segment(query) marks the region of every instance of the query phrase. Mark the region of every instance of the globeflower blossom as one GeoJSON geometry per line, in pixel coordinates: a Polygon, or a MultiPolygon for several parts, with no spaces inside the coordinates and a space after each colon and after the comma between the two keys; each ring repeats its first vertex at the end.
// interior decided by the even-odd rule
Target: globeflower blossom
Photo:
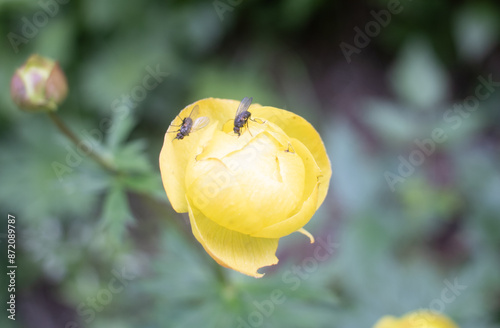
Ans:
{"type": "Polygon", "coordinates": [[[180,213],[189,213],[192,232],[207,252],[221,265],[254,277],[264,276],[257,269],[279,262],[275,255],[279,239],[294,232],[301,232],[314,241],[313,237],[302,227],[308,222],[325,199],[331,175],[330,163],[323,143],[317,131],[303,118],[286,110],[254,104],[246,109],[251,114],[244,116],[246,125],[235,129],[235,116],[240,103],[234,100],[207,98],[185,107],[171,124],[166,134],[159,161],[163,184],[173,209],[180,213]]]}

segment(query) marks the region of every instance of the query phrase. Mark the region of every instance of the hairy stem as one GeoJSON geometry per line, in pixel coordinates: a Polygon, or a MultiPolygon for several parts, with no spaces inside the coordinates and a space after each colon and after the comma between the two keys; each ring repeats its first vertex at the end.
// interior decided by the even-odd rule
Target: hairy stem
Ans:
{"type": "Polygon", "coordinates": [[[103,168],[113,174],[117,174],[120,173],[117,168],[108,161],[103,158],[89,146],[81,141],[76,134],[73,133],[65,123],[61,120],[57,114],[53,112],[48,112],[49,117],[60,131],[63,134],[69,139],[78,147],[79,147],[103,168]]]}

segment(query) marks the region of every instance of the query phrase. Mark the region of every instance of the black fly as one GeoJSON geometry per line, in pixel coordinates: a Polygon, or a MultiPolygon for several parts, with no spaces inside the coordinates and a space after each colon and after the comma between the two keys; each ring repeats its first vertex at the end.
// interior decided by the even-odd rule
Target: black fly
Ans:
{"type": "Polygon", "coordinates": [[[235,115],[233,132],[239,135],[240,136],[241,134],[240,129],[246,125],[247,125],[248,128],[248,119],[250,119],[251,115],[251,113],[247,110],[250,106],[253,99],[252,97],[248,98],[249,97],[245,97],[241,102],[239,105],[235,115]]]}
{"type": "Polygon", "coordinates": [[[197,104],[192,110],[188,117],[183,118],[181,125],[170,125],[175,127],[179,127],[179,130],[173,131],[168,132],[171,133],[178,133],[174,139],[182,139],[190,134],[188,133],[194,132],[206,126],[209,122],[208,117],[202,116],[204,117],[199,117],[193,121],[193,117],[198,116],[199,111],[199,107],[197,104]]]}

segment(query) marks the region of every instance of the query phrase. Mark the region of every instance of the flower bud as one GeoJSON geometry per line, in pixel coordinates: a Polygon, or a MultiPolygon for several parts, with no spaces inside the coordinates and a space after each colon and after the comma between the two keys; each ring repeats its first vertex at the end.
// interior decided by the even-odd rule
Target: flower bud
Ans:
{"type": "Polygon", "coordinates": [[[30,57],[23,66],[17,69],[11,81],[11,96],[14,102],[20,109],[28,111],[56,111],[59,104],[63,102],[67,95],[68,89],[66,77],[56,61],[34,54],[30,57]]]}
{"type": "Polygon", "coordinates": [[[236,115],[239,102],[225,99],[204,99],[186,107],[172,123],[166,134],[160,157],[160,169],[165,190],[174,209],[178,212],[188,212],[193,234],[215,261],[224,266],[254,277],[263,276],[257,270],[262,267],[276,264],[278,260],[275,255],[279,239],[294,232],[305,234],[313,242],[314,238],[302,227],[308,222],[325,199],[331,175],[331,165],[321,138],[314,128],[302,117],[281,109],[253,104],[245,113],[236,115]]]}

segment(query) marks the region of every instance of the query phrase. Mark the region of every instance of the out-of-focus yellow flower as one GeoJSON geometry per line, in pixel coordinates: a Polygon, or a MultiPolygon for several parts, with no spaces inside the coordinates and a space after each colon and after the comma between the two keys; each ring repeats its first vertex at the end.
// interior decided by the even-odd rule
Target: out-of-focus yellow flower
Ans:
{"type": "Polygon", "coordinates": [[[50,59],[35,54],[29,57],[24,65],[17,69],[11,80],[11,96],[15,104],[21,109],[28,111],[53,111],[57,110],[59,104],[63,102],[67,95],[68,89],[66,78],[58,63],[50,59]]]}
{"type": "Polygon", "coordinates": [[[382,318],[377,322],[373,328],[459,328],[452,320],[445,316],[441,314],[434,313],[430,311],[425,310],[421,310],[409,313],[399,319],[391,316],[386,316],[382,318]]]}
{"type": "Polygon", "coordinates": [[[310,219],[325,199],[331,175],[331,169],[324,145],[317,131],[302,117],[281,109],[254,104],[249,109],[252,115],[248,127],[244,127],[240,137],[233,132],[234,120],[239,101],[209,98],[201,100],[183,109],[177,118],[173,121],[166,134],[160,156],[160,169],[165,190],[174,209],[180,213],[188,211],[193,234],[211,256],[221,265],[255,277],[263,276],[257,270],[262,267],[276,264],[278,260],[275,255],[280,238],[296,231],[306,234],[314,242],[312,236],[302,228],[310,219]],[[188,117],[195,106],[199,106],[198,116],[210,119],[208,125],[180,140],[173,138],[182,122],[181,118],[188,117]]]}

